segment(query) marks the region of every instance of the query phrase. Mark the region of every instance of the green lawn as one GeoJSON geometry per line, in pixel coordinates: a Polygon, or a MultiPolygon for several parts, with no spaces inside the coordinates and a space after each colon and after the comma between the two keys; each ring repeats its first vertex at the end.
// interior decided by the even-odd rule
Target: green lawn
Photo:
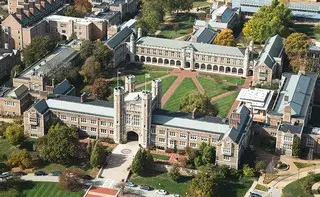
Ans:
{"type": "Polygon", "coordinates": [[[149,65],[143,64],[145,65],[139,64],[133,64],[133,63],[127,66],[128,71],[129,70],[133,70],[146,71],[167,71],[169,72],[173,70],[174,69],[166,67],[158,66],[149,65]]]}
{"type": "Polygon", "coordinates": [[[97,175],[98,169],[83,168],[81,168],[77,166],[67,166],[60,164],[53,163],[46,165],[38,169],[39,170],[47,172],[45,173],[50,173],[56,171],[63,171],[67,169],[77,169],[81,171],[86,174],[88,174],[94,177],[97,175]]]}
{"type": "Polygon", "coordinates": [[[152,154],[153,158],[156,159],[164,160],[168,161],[170,158],[170,157],[166,155],[156,154],[152,154]]]}
{"type": "Polygon", "coordinates": [[[198,92],[196,85],[194,83],[191,78],[185,78],[180,85],[171,96],[169,100],[167,102],[164,107],[164,109],[172,111],[179,111],[180,103],[181,99],[182,99],[187,95],[193,92],[198,92]]]}
{"type": "MultiPolygon", "coordinates": [[[[167,91],[177,78],[177,76],[170,76],[168,77],[167,77],[163,79],[162,80],[162,95],[164,95],[167,91]]],[[[151,90],[151,84],[149,84],[146,86],[147,90],[151,90]]],[[[144,85],[143,87],[137,88],[137,90],[143,90],[145,89],[144,85]]]]}
{"type": "Polygon", "coordinates": [[[210,3],[205,0],[200,1],[198,0],[199,1],[194,1],[193,4],[193,8],[196,8],[200,7],[209,6],[212,4],[210,3]]]}
{"type": "Polygon", "coordinates": [[[150,78],[146,78],[145,80],[145,75],[146,73],[145,72],[141,73],[133,74],[134,76],[135,74],[136,80],[135,84],[138,85],[144,83],[145,81],[147,82],[153,80],[155,78],[159,78],[163,76],[169,74],[166,72],[150,72],[149,75],[150,73],[150,78]]]}
{"type": "Polygon", "coordinates": [[[201,85],[205,91],[207,96],[210,98],[221,94],[235,89],[238,87],[236,86],[231,86],[221,83],[223,84],[219,84],[212,80],[203,77],[199,77],[197,78],[201,85]]]}
{"type": "Polygon", "coordinates": [[[308,24],[295,24],[293,28],[294,31],[304,33],[311,38],[320,41],[320,31],[317,32],[314,28],[314,25],[308,24]]]}
{"type": "Polygon", "coordinates": [[[180,194],[181,196],[185,196],[186,191],[189,184],[191,180],[191,177],[182,177],[180,181],[181,182],[176,182],[169,178],[168,174],[166,173],[155,171],[149,171],[146,176],[139,176],[133,175],[129,180],[139,185],[148,185],[156,189],[163,189],[167,191],[171,194],[180,194]]]}
{"type": "Polygon", "coordinates": [[[267,192],[268,190],[268,188],[263,185],[259,184],[257,184],[255,188],[255,189],[267,192]]]}
{"type": "Polygon", "coordinates": [[[171,39],[173,39],[184,36],[192,32],[194,20],[194,19],[198,17],[194,14],[186,13],[185,14],[181,14],[176,16],[172,22],[172,24],[166,24],[161,28],[161,32],[157,35],[160,37],[171,39]]]}
{"type": "Polygon", "coordinates": [[[297,168],[301,169],[302,168],[310,167],[314,165],[313,163],[307,163],[297,162],[293,162],[297,168]]]}
{"type": "MultiPolygon", "coordinates": [[[[306,178],[307,177],[301,179],[297,179],[299,180],[293,182],[289,184],[285,187],[284,187],[282,191],[283,195],[281,196],[286,197],[312,197],[314,196],[310,193],[305,191],[302,185],[302,184],[306,178]]],[[[317,179],[319,179],[320,174],[316,174],[317,179]]]]}
{"type": "Polygon", "coordinates": [[[221,75],[213,74],[209,73],[205,73],[201,72],[203,73],[199,73],[200,76],[214,78],[212,79],[217,79],[217,78],[223,81],[227,81],[227,82],[239,85],[243,85],[245,81],[246,80],[240,77],[229,76],[221,75]]]}
{"type": "Polygon", "coordinates": [[[231,107],[237,96],[239,92],[234,92],[236,93],[233,93],[225,97],[219,99],[214,102],[217,106],[219,110],[218,116],[221,117],[225,118],[227,115],[231,107]]]}
{"type": "Polygon", "coordinates": [[[221,196],[232,197],[243,197],[252,185],[254,179],[252,178],[245,177],[241,179],[236,181],[228,181],[228,183],[223,186],[219,192],[220,195],[221,193],[221,196]]]}

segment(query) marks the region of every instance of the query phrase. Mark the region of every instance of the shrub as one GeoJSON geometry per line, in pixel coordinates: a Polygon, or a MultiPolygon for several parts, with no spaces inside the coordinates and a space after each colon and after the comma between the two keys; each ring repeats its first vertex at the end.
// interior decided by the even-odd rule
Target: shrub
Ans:
{"type": "Polygon", "coordinates": [[[179,150],[176,152],[180,155],[185,155],[186,154],[185,150],[179,150]]]}
{"type": "Polygon", "coordinates": [[[101,142],[105,142],[111,144],[115,144],[115,143],[114,139],[107,137],[102,137],[104,138],[100,138],[101,142]]]}
{"type": "Polygon", "coordinates": [[[245,166],[244,164],[243,171],[244,176],[249,177],[254,177],[255,176],[254,169],[250,167],[250,166],[246,164],[245,166]]]}
{"type": "Polygon", "coordinates": [[[168,174],[169,176],[172,180],[177,182],[180,178],[181,176],[180,172],[180,168],[178,166],[174,165],[170,170],[168,174]]]}
{"type": "Polygon", "coordinates": [[[164,151],[167,153],[174,153],[174,149],[170,148],[169,148],[164,151]]]}

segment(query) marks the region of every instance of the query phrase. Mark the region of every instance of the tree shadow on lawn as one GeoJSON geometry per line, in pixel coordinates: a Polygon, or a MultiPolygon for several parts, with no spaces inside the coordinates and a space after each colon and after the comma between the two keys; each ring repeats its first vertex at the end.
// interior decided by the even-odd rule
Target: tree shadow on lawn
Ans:
{"type": "Polygon", "coordinates": [[[227,183],[221,185],[221,188],[220,188],[218,193],[222,194],[222,196],[234,197],[238,197],[240,195],[237,195],[237,190],[244,189],[246,188],[245,185],[241,182],[246,181],[240,179],[239,182],[228,181],[227,183]]]}
{"type": "Polygon", "coordinates": [[[186,183],[191,181],[194,177],[190,176],[181,176],[178,180],[177,182],[180,183],[186,183]]]}
{"type": "Polygon", "coordinates": [[[22,193],[27,190],[32,190],[36,185],[35,183],[31,181],[15,180],[9,180],[9,181],[5,183],[8,185],[6,185],[3,183],[0,188],[0,193],[3,192],[14,190],[17,191],[19,197],[22,197],[27,196],[22,193]]]}

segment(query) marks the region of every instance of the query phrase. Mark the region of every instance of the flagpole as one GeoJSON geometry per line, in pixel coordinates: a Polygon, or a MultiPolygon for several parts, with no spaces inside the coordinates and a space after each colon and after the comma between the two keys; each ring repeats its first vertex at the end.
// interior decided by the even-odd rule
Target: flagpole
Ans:
{"type": "Polygon", "coordinates": [[[146,91],[146,73],[145,75],[145,93],[146,91]]]}
{"type": "Polygon", "coordinates": [[[117,69],[117,87],[119,87],[119,71],[117,69]]]}

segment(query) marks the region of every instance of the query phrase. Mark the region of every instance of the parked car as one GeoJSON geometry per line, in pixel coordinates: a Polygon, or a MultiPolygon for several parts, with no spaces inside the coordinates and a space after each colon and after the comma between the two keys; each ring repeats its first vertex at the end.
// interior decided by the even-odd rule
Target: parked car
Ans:
{"type": "Polygon", "coordinates": [[[81,178],[85,180],[93,180],[94,178],[92,176],[88,175],[83,175],[81,178]]]}
{"type": "Polygon", "coordinates": [[[161,190],[157,190],[156,193],[159,194],[163,195],[167,195],[169,193],[167,191],[160,189],[161,190]]]}
{"type": "Polygon", "coordinates": [[[11,173],[9,172],[3,172],[0,176],[0,178],[6,178],[7,180],[7,178],[11,177],[11,173]]]}
{"type": "Polygon", "coordinates": [[[255,193],[250,192],[250,197],[262,197],[262,195],[255,193]]]}
{"type": "Polygon", "coordinates": [[[51,176],[60,176],[61,174],[61,172],[59,171],[55,171],[51,173],[51,176]]]}
{"type": "Polygon", "coordinates": [[[22,171],[17,171],[16,173],[15,171],[13,175],[16,176],[23,176],[28,174],[22,171]]]}
{"type": "Polygon", "coordinates": [[[48,174],[43,171],[37,171],[33,174],[36,176],[45,176],[48,174]]]}
{"type": "Polygon", "coordinates": [[[171,197],[182,197],[178,194],[172,194],[171,197]]]}
{"type": "Polygon", "coordinates": [[[142,185],[141,184],[140,189],[149,191],[153,189],[149,186],[147,185],[142,185]]]}
{"type": "Polygon", "coordinates": [[[126,186],[129,187],[134,187],[138,186],[134,183],[129,181],[127,183],[126,181],[126,186]]]}

